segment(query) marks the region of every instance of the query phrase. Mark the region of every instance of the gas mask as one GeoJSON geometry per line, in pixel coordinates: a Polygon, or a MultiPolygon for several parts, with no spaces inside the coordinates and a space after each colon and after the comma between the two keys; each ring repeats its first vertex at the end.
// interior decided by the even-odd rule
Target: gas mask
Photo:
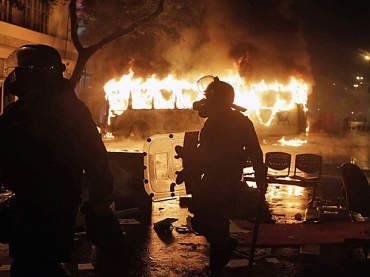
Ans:
{"type": "Polygon", "coordinates": [[[235,95],[233,87],[229,84],[225,82],[219,80],[217,76],[215,77],[211,75],[206,75],[198,80],[197,83],[198,90],[204,94],[205,98],[202,99],[193,103],[193,109],[197,111],[199,116],[203,118],[208,118],[211,114],[216,113],[221,109],[232,108],[239,111],[245,112],[247,110],[244,108],[233,104],[235,95]]]}
{"type": "Polygon", "coordinates": [[[33,88],[37,88],[38,81],[41,77],[37,78],[34,74],[29,74],[29,72],[23,68],[19,67],[15,67],[14,70],[9,73],[4,82],[4,92],[7,93],[17,96],[21,96],[27,91],[33,88]]]}

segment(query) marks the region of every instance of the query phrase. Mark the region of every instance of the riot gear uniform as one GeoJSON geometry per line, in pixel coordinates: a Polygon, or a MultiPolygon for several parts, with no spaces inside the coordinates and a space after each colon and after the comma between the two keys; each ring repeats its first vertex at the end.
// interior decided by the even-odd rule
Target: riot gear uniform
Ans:
{"type": "Polygon", "coordinates": [[[0,180],[5,188],[14,192],[8,208],[10,236],[5,243],[9,243],[10,255],[14,261],[11,268],[11,276],[64,276],[57,273],[58,263],[69,261],[73,242],[75,218],[81,204],[81,194],[84,171],[89,183],[89,198],[95,207],[109,210],[109,200],[113,187],[113,178],[109,168],[107,152],[90,112],[83,102],[77,98],[69,81],[63,77],[64,65],[59,54],[54,48],[44,45],[24,45],[13,52],[5,62],[6,80],[6,89],[9,93],[18,96],[18,100],[6,107],[4,113],[0,118],[0,180]]]}
{"type": "Polygon", "coordinates": [[[177,175],[177,183],[184,181],[187,175],[198,174],[200,179],[199,185],[193,189],[191,211],[194,215],[192,222],[193,229],[206,237],[210,244],[210,269],[217,274],[221,272],[223,267],[229,262],[235,241],[229,238],[229,213],[236,201],[237,190],[241,183],[243,171],[248,156],[251,160],[256,174],[257,185],[261,193],[265,194],[267,187],[266,177],[267,168],[263,161],[263,154],[253,124],[249,118],[241,113],[242,108],[234,104],[234,88],[229,84],[220,80],[216,77],[206,76],[198,80],[198,85],[202,88],[205,94],[205,98],[197,102],[193,106],[198,112],[200,116],[207,118],[200,133],[198,148],[189,154],[185,161],[187,166],[177,175]],[[208,79],[208,84],[204,84],[204,79],[208,79]]]}

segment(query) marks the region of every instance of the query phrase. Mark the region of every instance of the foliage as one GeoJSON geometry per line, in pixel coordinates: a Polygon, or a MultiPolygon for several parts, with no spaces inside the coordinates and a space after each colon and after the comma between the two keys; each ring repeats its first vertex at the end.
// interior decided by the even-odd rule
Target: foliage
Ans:
{"type": "MultiPolygon", "coordinates": [[[[77,84],[82,74],[84,67],[91,56],[104,46],[114,41],[125,37],[138,38],[145,36],[158,36],[165,35],[174,41],[179,41],[181,37],[181,31],[185,28],[191,28],[197,25],[200,21],[201,11],[198,7],[202,1],[198,0],[178,0],[174,1],[166,0],[60,0],[69,7],[71,29],[70,33],[73,43],[78,53],[78,59],[73,73],[70,79],[73,85],[77,84]]],[[[53,8],[58,2],[58,0],[38,0],[46,6],[49,12],[53,12],[53,8]]],[[[21,0],[10,0],[11,5],[19,9],[24,9],[24,5],[21,0]]]]}

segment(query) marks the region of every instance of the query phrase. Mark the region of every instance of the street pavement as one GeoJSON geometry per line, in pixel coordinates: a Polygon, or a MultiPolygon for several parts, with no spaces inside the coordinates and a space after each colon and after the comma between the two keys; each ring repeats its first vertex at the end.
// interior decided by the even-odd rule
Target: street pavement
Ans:
{"type": "MultiPolygon", "coordinates": [[[[71,261],[65,265],[72,276],[91,277],[132,277],[137,276],[141,277],[190,276],[198,277],[208,276],[209,244],[203,237],[190,232],[177,232],[176,227],[187,227],[187,218],[191,215],[186,206],[186,202],[180,201],[179,197],[153,202],[150,214],[134,214],[120,217],[121,227],[125,233],[126,245],[123,255],[117,256],[106,256],[87,240],[84,232],[76,233],[75,246],[71,261]],[[154,223],[167,218],[174,218],[178,220],[173,222],[174,230],[161,233],[154,230],[154,223]]],[[[250,276],[274,276],[278,277],[295,276],[299,277],[310,276],[370,276],[370,261],[365,257],[361,248],[345,249],[342,244],[326,244],[309,246],[309,242],[305,249],[310,249],[303,254],[301,246],[257,248],[254,264],[250,276]]],[[[317,200],[322,202],[341,205],[345,206],[342,192],[339,167],[342,163],[349,162],[357,163],[368,175],[370,163],[369,133],[356,131],[343,134],[315,134],[261,139],[261,145],[264,152],[271,151],[282,151],[289,152],[293,156],[298,153],[315,153],[323,156],[323,178],[317,191],[317,200]],[[296,142],[297,146],[288,146],[291,142],[296,142]]],[[[266,196],[272,218],[276,220],[276,224],[288,224],[301,223],[312,195],[312,189],[285,185],[270,184],[266,196]]],[[[248,276],[247,258],[249,254],[249,245],[240,240],[229,267],[225,268],[224,277],[248,276]]],[[[11,260],[8,256],[7,245],[0,245],[0,276],[8,277],[11,260]]],[[[114,146],[109,144],[107,148],[114,146]]]]}

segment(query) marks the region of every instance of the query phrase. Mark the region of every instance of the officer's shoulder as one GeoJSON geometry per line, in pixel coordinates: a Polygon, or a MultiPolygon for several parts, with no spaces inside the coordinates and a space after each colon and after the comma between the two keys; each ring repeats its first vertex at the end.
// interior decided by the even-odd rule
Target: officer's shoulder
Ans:
{"type": "Polygon", "coordinates": [[[238,118],[241,119],[246,120],[250,120],[248,116],[239,111],[236,110],[232,110],[233,115],[238,118]]]}
{"type": "Polygon", "coordinates": [[[4,116],[11,112],[12,112],[17,109],[19,109],[20,106],[24,106],[23,105],[20,101],[17,100],[17,101],[10,103],[5,107],[3,112],[1,116],[4,116]]]}
{"type": "Polygon", "coordinates": [[[253,123],[251,119],[246,115],[238,111],[234,111],[236,112],[236,115],[241,125],[242,124],[243,126],[247,126],[249,127],[253,126],[253,123]]]}
{"type": "Polygon", "coordinates": [[[5,113],[6,112],[13,108],[14,108],[15,104],[16,106],[17,101],[10,103],[5,107],[3,112],[5,113]]]}

